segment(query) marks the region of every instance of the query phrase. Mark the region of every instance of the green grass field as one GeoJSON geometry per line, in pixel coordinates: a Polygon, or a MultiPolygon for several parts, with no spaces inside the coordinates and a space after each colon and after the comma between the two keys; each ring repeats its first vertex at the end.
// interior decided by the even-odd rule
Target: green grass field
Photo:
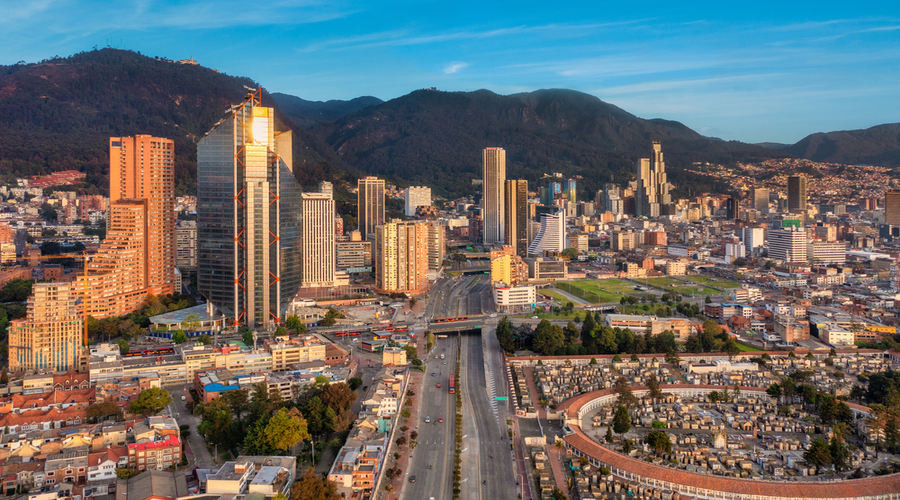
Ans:
{"type": "Polygon", "coordinates": [[[701,275],[691,275],[689,276],[682,276],[685,280],[722,289],[735,288],[740,288],[741,284],[733,281],[720,278],[712,278],[701,275]]]}
{"type": "Polygon", "coordinates": [[[761,350],[739,342],[737,342],[737,345],[742,352],[761,352],[761,350]]]}
{"type": "Polygon", "coordinates": [[[619,302],[622,297],[628,295],[640,296],[642,293],[635,290],[633,285],[629,283],[613,279],[606,280],[590,280],[563,282],[557,282],[557,287],[581,298],[590,303],[619,302]]]}

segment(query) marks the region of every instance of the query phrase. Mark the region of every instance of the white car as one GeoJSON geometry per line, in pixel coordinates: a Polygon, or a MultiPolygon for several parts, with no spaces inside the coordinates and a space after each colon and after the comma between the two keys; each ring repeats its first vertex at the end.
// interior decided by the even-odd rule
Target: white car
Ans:
{"type": "Polygon", "coordinates": [[[488,316],[492,318],[498,317],[497,316],[497,314],[496,313],[492,313],[488,316]]]}

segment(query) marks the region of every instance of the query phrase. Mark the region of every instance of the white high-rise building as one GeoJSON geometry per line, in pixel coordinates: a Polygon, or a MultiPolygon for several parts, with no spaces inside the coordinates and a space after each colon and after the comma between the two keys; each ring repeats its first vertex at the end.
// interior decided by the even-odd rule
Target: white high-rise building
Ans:
{"type": "Polygon", "coordinates": [[[768,234],[768,254],[769,258],[786,262],[807,262],[807,241],[806,232],[794,227],[777,230],[771,230],[768,234]]]}
{"type": "Polygon", "coordinates": [[[746,255],[753,255],[758,252],[764,246],[765,228],[742,228],[742,235],[741,240],[743,241],[745,248],[746,255]]]}
{"type": "Polygon", "coordinates": [[[482,201],[483,231],[483,242],[487,245],[504,242],[505,218],[504,186],[506,179],[505,150],[497,147],[490,147],[483,150],[483,187],[484,195],[482,201]]]}
{"type": "Polygon", "coordinates": [[[553,214],[542,215],[541,226],[536,237],[529,247],[528,252],[529,255],[542,255],[544,251],[561,252],[565,249],[566,239],[565,223],[566,219],[564,210],[553,214]]]}
{"type": "Polygon", "coordinates": [[[328,193],[302,193],[302,224],[301,229],[302,267],[302,287],[329,287],[335,284],[336,261],[335,242],[335,210],[334,201],[328,193]]]}
{"type": "Polygon", "coordinates": [[[429,187],[419,186],[405,188],[405,215],[409,217],[415,216],[416,208],[420,206],[430,206],[432,203],[431,194],[431,190],[429,187]]]}

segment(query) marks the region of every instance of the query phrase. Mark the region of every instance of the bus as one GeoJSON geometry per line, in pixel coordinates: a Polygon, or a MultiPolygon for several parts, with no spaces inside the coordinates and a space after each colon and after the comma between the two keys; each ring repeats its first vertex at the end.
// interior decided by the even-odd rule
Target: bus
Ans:
{"type": "Polygon", "coordinates": [[[454,375],[450,375],[449,378],[449,393],[453,394],[454,392],[455,394],[455,379],[454,375]]]}
{"type": "Polygon", "coordinates": [[[362,332],[360,331],[351,331],[350,333],[349,331],[349,336],[360,336],[362,332]]]}
{"type": "Polygon", "coordinates": [[[337,332],[333,335],[336,337],[343,337],[348,335],[348,332],[344,331],[345,332],[337,332]]]}
{"type": "Polygon", "coordinates": [[[469,317],[465,316],[461,316],[463,317],[453,317],[437,318],[432,321],[435,323],[445,323],[463,321],[467,321],[469,317]]]}

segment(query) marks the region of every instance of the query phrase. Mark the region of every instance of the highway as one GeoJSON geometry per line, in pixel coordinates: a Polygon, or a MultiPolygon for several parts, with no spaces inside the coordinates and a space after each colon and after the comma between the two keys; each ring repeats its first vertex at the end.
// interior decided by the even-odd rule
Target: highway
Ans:
{"type": "Polygon", "coordinates": [[[484,335],[463,335],[462,340],[462,362],[463,428],[464,433],[462,461],[462,498],[483,500],[504,499],[515,499],[518,493],[512,467],[513,457],[506,434],[508,413],[506,401],[496,401],[495,397],[506,397],[507,393],[499,347],[491,345],[494,328],[485,328],[484,335]]]}
{"type": "Polygon", "coordinates": [[[445,339],[438,339],[434,348],[426,363],[427,370],[422,392],[418,395],[421,409],[418,413],[418,421],[411,427],[418,432],[418,445],[412,453],[407,472],[403,470],[405,483],[400,499],[452,499],[452,482],[455,441],[455,394],[449,394],[449,375],[454,372],[457,354],[457,338],[454,334],[445,339]],[[411,476],[416,476],[416,483],[408,483],[411,476]],[[425,423],[426,417],[430,417],[431,423],[425,423]],[[443,352],[445,360],[438,359],[443,352]],[[443,417],[443,424],[437,421],[443,417]],[[435,387],[440,382],[441,388],[435,387]]]}

